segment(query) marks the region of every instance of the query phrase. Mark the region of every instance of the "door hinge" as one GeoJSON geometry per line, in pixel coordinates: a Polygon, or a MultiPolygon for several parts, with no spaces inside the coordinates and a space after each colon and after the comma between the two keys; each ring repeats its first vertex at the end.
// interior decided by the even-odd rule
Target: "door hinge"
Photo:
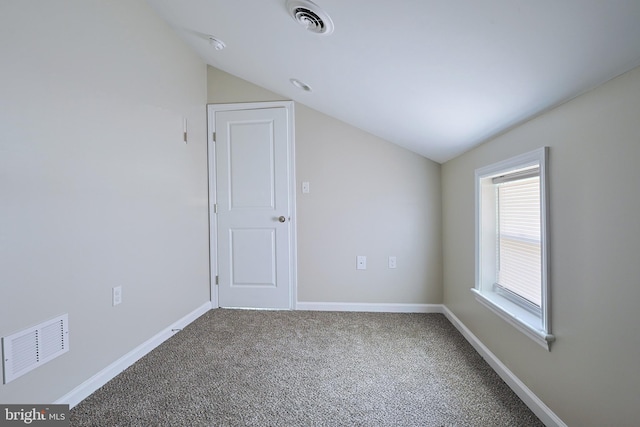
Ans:
{"type": "Polygon", "coordinates": [[[213,132],[212,134],[212,138],[215,143],[216,140],[216,132],[213,132]]]}
{"type": "Polygon", "coordinates": [[[183,139],[186,144],[187,142],[187,132],[185,132],[187,131],[183,132],[183,139]]]}
{"type": "Polygon", "coordinates": [[[215,284],[218,285],[219,283],[219,276],[216,275],[215,278],[215,284]]]}
{"type": "Polygon", "coordinates": [[[213,212],[214,214],[217,213],[217,204],[213,204],[213,212]]]}

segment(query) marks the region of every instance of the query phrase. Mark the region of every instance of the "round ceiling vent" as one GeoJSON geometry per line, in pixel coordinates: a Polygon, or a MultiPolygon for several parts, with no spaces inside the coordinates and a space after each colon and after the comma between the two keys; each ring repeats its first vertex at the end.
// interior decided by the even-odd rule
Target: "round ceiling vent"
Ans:
{"type": "Polygon", "coordinates": [[[317,34],[327,35],[332,33],[334,29],[333,22],[326,12],[319,8],[319,6],[309,0],[287,0],[287,7],[291,15],[295,21],[302,25],[308,30],[317,34]]]}

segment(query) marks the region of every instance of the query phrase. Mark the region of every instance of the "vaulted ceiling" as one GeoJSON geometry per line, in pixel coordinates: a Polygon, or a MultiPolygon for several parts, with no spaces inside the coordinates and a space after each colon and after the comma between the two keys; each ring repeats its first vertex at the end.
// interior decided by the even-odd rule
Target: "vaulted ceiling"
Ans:
{"type": "Polygon", "coordinates": [[[515,125],[592,88],[640,64],[640,0],[315,0],[318,15],[325,11],[334,25],[332,34],[320,34],[310,31],[291,17],[286,0],[146,0],[208,64],[346,122],[438,162],[444,162],[515,125]],[[227,46],[221,50],[216,50],[209,36],[215,36],[227,46]],[[312,88],[307,92],[290,83],[295,78],[312,88]]]}

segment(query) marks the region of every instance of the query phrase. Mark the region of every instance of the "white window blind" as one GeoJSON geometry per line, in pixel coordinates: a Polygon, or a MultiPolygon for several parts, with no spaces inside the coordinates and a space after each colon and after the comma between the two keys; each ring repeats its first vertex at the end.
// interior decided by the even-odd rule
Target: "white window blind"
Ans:
{"type": "Polygon", "coordinates": [[[537,307],[541,307],[541,215],[540,192],[540,178],[539,173],[532,177],[522,178],[515,176],[511,180],[502,176],[496,187],[497,195],[498,229],[497,285],[523,298],[537,307]]]}

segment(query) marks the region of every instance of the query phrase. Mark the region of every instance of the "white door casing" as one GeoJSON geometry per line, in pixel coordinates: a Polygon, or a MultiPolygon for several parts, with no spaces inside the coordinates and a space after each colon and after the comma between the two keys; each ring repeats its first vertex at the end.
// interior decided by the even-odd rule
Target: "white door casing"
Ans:
{"type": "Polygon", "coordinates": [[[286,309],[293,308],[295,297],[295,184],[293,146],[293,102],[268,103],[208,105],[210,133],[209,140],[211,252],[212,277],[217,277],[218,285],[212,282],[212,299],[214,307],[232,307],[286,309]]]}

